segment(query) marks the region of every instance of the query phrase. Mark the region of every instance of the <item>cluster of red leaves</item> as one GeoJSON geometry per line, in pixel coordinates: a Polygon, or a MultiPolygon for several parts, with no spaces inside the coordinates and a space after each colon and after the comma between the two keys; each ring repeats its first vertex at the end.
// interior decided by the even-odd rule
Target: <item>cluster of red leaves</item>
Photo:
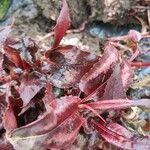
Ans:
{"type": "Polygon", "coordinates": [[[146,136],[141,138],[136,136],[125,128],[116,122],[117,118],[121,117],[121,110],[135,106],[141,106],[150,107],[150,100],[147,99],[133,100],[128,99],[126,92],[131,83],[132,83],[133,73],[131,66],[132,62],[139,52],[138,44],[137,44],[141,37],[140,33],[133,31],[123,38],[130,42],[129,48],[133,54],[130,58],[123,58],[118,51],[121,46],[113,39],[104,45],[104,53],[102,56],[87,52],[81,50],[77,47],[70,45],[63,46],[59,45],[62,38],[69,27],[70,23],[69,11],[68,6],[65,0],[63,0],[63,6],[54,29],[54,43],[51,48],[44,53],[41,52],[34,40],[28,38],[22,39],[9,38],[8,36],[12,26],[6,26],[0,30],[0,58],[1,56],[0,65],[0,87],[1,91],[0,102],[0,149],[7,150],[25,150],[38,149],[42,150],[51,149],[70,149],[80,131],[82,126],[85,130],[85,131],[90,130],[90,134],[96,130],[103,138],[112,144],[125,149],[141,149],[150,150],[150,137],[146,136]],[[54,90],[56,88],[63,91],[63,96],[57,95],[54,90]],[[114,110],[114,115],[109,114],[114,110]],[[89,115],[90,113],[94,115],[89,115]]]}

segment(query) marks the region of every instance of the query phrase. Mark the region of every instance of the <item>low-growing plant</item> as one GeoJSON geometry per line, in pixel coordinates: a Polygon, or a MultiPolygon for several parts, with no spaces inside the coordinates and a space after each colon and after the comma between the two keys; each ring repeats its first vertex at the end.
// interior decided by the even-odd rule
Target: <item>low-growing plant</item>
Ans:
{"type": "MultiPolygon", "coordinates": [[[[63,0],[63,6],[54,29],[54,43],[48,50],[42,51],[39,48],[37,42],[30,38],[25,38],[21,39],[8,37],[11,31],[12,25],[6,26],[0,30],[0,81],[1,85],[0,114],[0,149],[7,150],[32,150],[61,149],[71,149],[78,135],[82,132],[87,136],[95,133],[99,133],[99,139],[102,138],[114,145],[123,149],[142,150],[140,149],[150,150],[150,139],[149,135],[140,137],[127,129],[120,124],[119,119],[122,115],[123,110],[135,106],[139,106],[150,107],[150,99],[130,99],[126,93],[133,80],[134,74],[132,66],[138,66],[149,65],[149,63],[134,61],[140,51],[138,43],[141,39],[147,35],[143,35],[136,31],[132,30],[125,36],[110,38],[106,41],[103,48],[104,52],[103,54],[90,51],[83,51],[78,47],[71,45],[60,45],[60,42],[71,24],[68,6],[65,0],[63,0]],[[130,52],[130,55],[125,55],[126,50],[130,52]]],[[[86,149],[93,149],[87,146],[86,149]]]]}

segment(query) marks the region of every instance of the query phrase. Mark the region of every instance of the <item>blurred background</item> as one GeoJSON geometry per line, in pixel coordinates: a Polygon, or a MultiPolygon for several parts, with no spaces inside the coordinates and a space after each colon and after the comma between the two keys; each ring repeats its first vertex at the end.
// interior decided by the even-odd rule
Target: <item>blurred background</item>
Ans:
{"type": "MultiPolygon", "coordinates": [[[[136,23],[140,24],[139,20],[134,17],[138,17],[145,22],[145,24],[149,25],[148,14],[150,4],[150,0],[68,0],[71,15],[72,23],[72,28],[78,28],[86,20],[90,25],[93,28],[99,24],[94,22],[94,26],[92,21],[97,21],[108,22],[116,26],[125,24],[130,23],[136,23]]],[[[14,16],[15,18],[15,25],[13,30],[13,34],[16,35],[26,36],[26,35],[34,37],[36,35],[43,35],[51,31],[52,27],[55,23],[56,19],[57,18],[61,8],[61,0],[0,0],[0,26],[6,25],[11,22],[11,17],[14,16]]]]}

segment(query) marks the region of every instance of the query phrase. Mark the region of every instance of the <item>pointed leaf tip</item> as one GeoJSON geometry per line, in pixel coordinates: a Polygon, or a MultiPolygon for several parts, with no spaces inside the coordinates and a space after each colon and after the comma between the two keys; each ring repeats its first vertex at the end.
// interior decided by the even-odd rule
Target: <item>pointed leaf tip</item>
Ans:
{"type": "Polygon", "coordinates": [[[53,49],[57,48],[60,42],[65,34],[65,33],[68,29],[70,26],[71,19],[70,18],[68,5],[66,1],[66,0],[61,1],[63,2],[63,5],[59,16],[57,20],[56,26],[54,28],[54,43],[52,47],[52,49],[53,49]]]}

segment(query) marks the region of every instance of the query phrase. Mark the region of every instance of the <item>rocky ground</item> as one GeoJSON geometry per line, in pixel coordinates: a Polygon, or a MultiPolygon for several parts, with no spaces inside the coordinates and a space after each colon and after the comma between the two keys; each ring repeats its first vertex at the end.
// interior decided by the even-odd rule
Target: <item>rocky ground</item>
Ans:
{"type": "MultiPolygon", "coordinates": [[[[106,22],[110,22],[116,25],[125,23],[131,21],[134,17],[133,13],[137,14],[137,9],[139,13],[138,15],[143,15],[147,9],[148,3],[147,3],[143,1],[135,0],[136,1],[130,0],[125,0],[127,1],[121,0],[81,0],[83,1],[78,0],[74,1],[75,0],[69,0],[68,2],[69,4],[72,21],[72,26],[73,28],[77,28],[85,21],[102,20],[100,21],[106,22]]],[[[31,35],[31,36],[36,34],[39,33],[49,32],[56,19],[57,18],[61,8],[61,1],[59,0],[6,0],[8,1],[12,1],[10,8],[6,16],[6,20],[11,17],[13,13],[15,17],[15,24],[17,29],[16,34],[26,34],[31,35]],[[32,24],[32,29],[31,27],[32,24]]]]}
{"type": "MultiPolygon", "coordinates": [[[[147,22],[147,13],[149,2],[145,0],[146,1],[138,0],[85,0],[79,1],[81,0],[68,0],[70,11],[72,23],[72,28],[78,28],[86,21],[91,23],[96,20],[105,22],[109,22],[115,26],[122,25],[126,23],[131,23],[135,22],[139,24],[140,23],[135,16],[139,16],[140,18],[144,18],[147,22]]],[[[13,30],[13,35],[18,35],[21,37],[28,36],[33,37],[38,36],[42,36],[51,31],[54,25],[60,11],[61,7],[61,0],[7,0],[7,2],[11,4],[9,10],[5,12],[6,14],[4,18],[0,22],[1,25],[5,25],[11,23],[11,16],[14,15],[15,17],[15,24],[13,30]]],[[[76,38],[75,42],[79,41],[79,45],[82,43],[90,47],[94,47],[95,50],[99,49],[99,40],[97,40],[97,34],[95,37],[95,32],[97,32],[94,25],[92,25],[92,32],[94,32],[94,38],[86,32],[91,33],[91,27],[90,31],[85,29],[85,32],[81,32],[76,34],[69,34],[68,37],[72,37],[76,38]]],[[[2,2],[6,0],[2,0],[1,5],[7,5],[2,2]]]]}

